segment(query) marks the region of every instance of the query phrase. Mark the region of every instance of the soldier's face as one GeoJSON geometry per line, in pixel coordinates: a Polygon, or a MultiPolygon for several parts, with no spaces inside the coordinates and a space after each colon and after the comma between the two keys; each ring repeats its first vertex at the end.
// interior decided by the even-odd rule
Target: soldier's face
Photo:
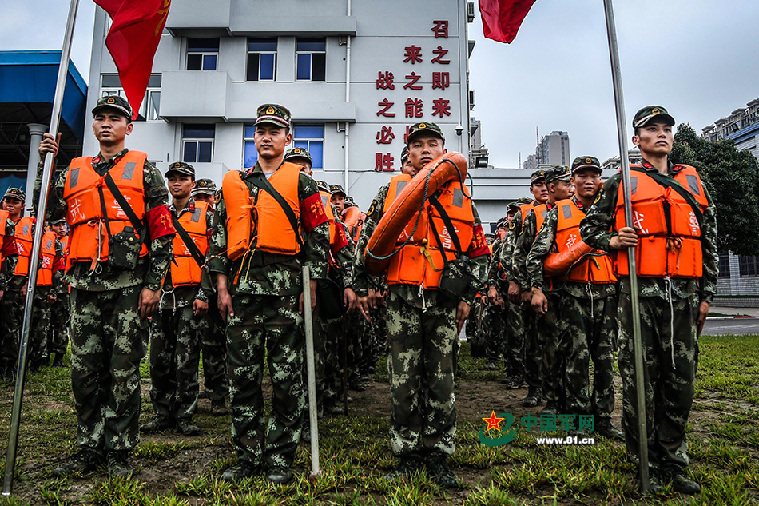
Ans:
{"type": "Polygon", "coordinates": [[[262,159],[273,160],[282,157],[286,146],[292,142],[292,134],[286,129],[277,125],[269,123],[262,123],[256,126],[254,137],[254,142],[259,155],[262,159]]]}
{"type": "Polygon", "coordinates": [[[672,150],[674,139],[673,129],[663,121],[655,121],[645,126],[638,128],[637,133],[633,138],[633,144],[639,147],[644,156],[661,156],[668,155],[672,150]]]}
{"type": "Polygon", "coordinates": [[[62,223],[56,223],[51,225],[51,228],[54,233],[59,237],[65,237],[67,234],[67,226],[65,222],[60,222],[62,223]]]}
{"type": "Polygon", "coordinates": [[[211,194],[203,193],[199,193],[194,196],[194,200],[196,201],[203,202],[207,203],[210,206],[214,206],[216,202],[216,198],[215,195],[211,194]]]}
{"type": "Polygon", "coordinates": [[[300,166],[300,170],[310,176],[312,176],[312,168],[311,163],[304,159],[297,158],[288,160],[288,161],[296,165],[300,166]]]}
{"type": "Polygon", "coordinates": [[[333,194],[331,198],[331,200],[332,204],[336,207],[337,211],[341,214],[344,209],[345,203],[345,196],[341,194],[337,193],[339,194],[333,194]]]}
{"type": "Polygon", "coordinates": [[[573,175],[570,182],[575,187],[575,193],[579,198],[586,199],[590,199],[594,198],[600,189],[601,185],[601,174],[594,170],[580,170],[573,175]]]}
{"type": "Polygon", "coordinates": [[[131,134],[134,125],[124,116],[120,113],[109,109],[105,109],[94,115],[92,128],[95,136],[100,143],[108,145],[123,143],[127,134],[131,134]]]}
{"type": "Polygon", "coordinates": [[[417,172],[430,162],[443,155],[446,151],[444,145],[444,141],[438,137],[431,135],[420,135],[409,144],[408,149],[408,158],[411,164],[417,172]]]}
{"type": "Polygon", "coordinates": [[[14,198],[8,197],[2,200],[4,210],[8,211],[9,215],[13,219],[17,218],[20,214],[23,208],[23,202],[14,198]]]}
{"type": "Polygon", "coordinates": [[[535,200],[541,203],[545,203],[548,198],[548,189],[545,181],[539,181],[532,183],[530,188],[532,193],[535,200]]]}
{"type": "Polygon", "coordinates": [[[571,183],[564,181],[555,181],[550,184],[550,190],[553,195],[554,202],[566,199],[572,196],[573,192],[571,183]]]}
{"type": "Polygon", "coordinates": [[[190,194],[196,183],[191,176],[181,175],[172,172],[168,177],[169,185],[169,190],[173,198],[177,198],[181,199],[189,197],[190,194]]]}
{"type": "Polygon", "coordinates": [[[416,175],[417,171],[411,163],[411,162],[408,157],[407,157],[405,162],[401,168],[401,172],[408,175],[412,176],[412,177],[416,175]]]}

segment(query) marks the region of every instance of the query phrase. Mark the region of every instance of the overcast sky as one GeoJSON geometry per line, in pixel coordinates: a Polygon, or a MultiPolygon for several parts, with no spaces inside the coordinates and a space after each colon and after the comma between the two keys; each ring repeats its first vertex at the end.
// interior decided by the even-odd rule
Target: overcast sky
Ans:
{"type": "MultiPolygon", "coordinates": [[[[569,132],[571,155],[594,155],[602,160],[619,153],[603,4],[602,0],[537,0],[512,44],[503,44],[484,39],[479,18],[470,25],[470,36],[477,44],[470,61],[470,85],[477,97],[473,116],[482,121],[483,139],[490,152],[490,163],[500,168],[514,168],[536,149],[536,126],[541,136],[557,129],[569,132]]],[[[689,122],[700,134],[700,129],[759,96],[759,0],[618,0],[614,1],[628,123],[639,108],[648,104],[664,105],[678,122],[689,122]]],[[[0,8],[0,49],[60,49],[69,2],[62,0],[6,0],[0,8]]],[[[73,60],[86,80],[88,75],[94,2],[81,0],[73,48],[73,60]]]]}

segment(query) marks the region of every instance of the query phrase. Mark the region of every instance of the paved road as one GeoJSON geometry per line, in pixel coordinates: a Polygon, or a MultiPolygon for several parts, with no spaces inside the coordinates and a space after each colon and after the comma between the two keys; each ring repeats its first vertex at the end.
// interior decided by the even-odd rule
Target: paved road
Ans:
{"type": "Polygon", "coordinates": [[[704,335],[710,335],[733,334],[741,335],[746,334],[759,334],[759,318],[738,318],[720,319],[707,319],[703,332],[704,335]]]}

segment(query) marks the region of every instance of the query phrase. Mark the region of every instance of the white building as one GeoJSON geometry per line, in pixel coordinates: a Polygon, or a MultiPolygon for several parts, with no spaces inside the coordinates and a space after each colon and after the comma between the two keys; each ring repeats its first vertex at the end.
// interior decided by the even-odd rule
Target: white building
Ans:
{"type": "MultiPolygon", "coordinates": [[[[257,0],[174,0],[155,59],[150,85],[140,111],[143,121],[137,123],[126,145],[146,152],[162,171],[173,161],[183,160],[195,165],[197,177],[209,177],[219,183],[226,171],[254,165],[256,154],[251,135],[258,105],[274,102],[289,107],[293,116],[294,145],[308,148],[314,158],[315,178],[342,184],[362,208],[367,208],[378,187],[390,179],[385,172],[398,171],[407,128],[416,122],[429,121],[439,124],[446,135],[448,149],[469,154],[469,113],[467,21],[474,17],[474,4],[465,0],[431,0],[415,2],[404,0],[284,0],[274,3],[257,0]]],[[[95,16],[87,111],[104,94],[123,93],[114,64],[104,42],[111,21],[99,7],[95,16]]],[[[87,135],[82,152],[91,156],[99,150],[94,138],[87,135]]]]}

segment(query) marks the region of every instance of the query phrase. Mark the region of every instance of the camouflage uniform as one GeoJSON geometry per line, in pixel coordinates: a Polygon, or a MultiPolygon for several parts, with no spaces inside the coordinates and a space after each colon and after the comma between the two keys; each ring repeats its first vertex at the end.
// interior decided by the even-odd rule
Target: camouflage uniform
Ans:
{"type": "MultiPolygon", "coordinates": [[[[645,373],[646,424],[648,436],[649,463],[654,477],[660,471],[666,474],[676,475],[683,472],[689,462],[685,431],[693,399],[698,350],[696,319],[700,302],[710,302],[716,292],[717,277],[716,210],[707,191],[705,196],[710,205],[704,213],[701,229],[701,240],[703,256],[703,276],[699,279],[638,277],[639,302],[645,373]]],[[[628,455],[634,462],[638,463],[638,428],[636,420],[636,399],[630,290],[629,277],[622,277],[619,287],[619,365],[623,388],[623,422],[628,455]]],[[[580,227],[583,240],[592,247],[609,251],[611,238],[616,234],[613,228],[621,175],[617,174],[606,181],[598,199],[588,212],[580,227]]],[[[644,169],[651,174],[657,170],[643,159],[644,169]]],[[[674,173],[670,163],[669,176],[674,173]]]]}
{"type": "MultiPolygon", "coordinates": [[[[148,321],[139,317],[138,304],[142,288],[158,291],[171,259],[173,233],[151,240],[149,247],[149,255],[138,259],[133,270],[111,267],[107,261],[94,270],[90,270],[90,262],[74,262],[63,279],[71,286],[71,368],[72,384],[77,414],[77,439],[79,446],[102,455],[106,451],[132,450],[139,442],[140,388],[139,363],[145,352],[143,342],[146,337],[148,321]]],[[[146,212],[168,204],[168,192],[161,174],[150,161],[146,161],[143,172],[146,212]]],[[[48,198],[48,219],[53,221],[64,216],[68,207],[62,195],[69,169],[65,169],[57,180],[48,198]]],[[[100,176],[105,174],[129,151],[125,148],[108,161],[100,153],[92,161],[92,167],[100,176]]],[[[40,188],[42,163],[40,163],[35,188],[35,203],[40,188]]]]}
{"type": "MultiPolygon", "coordinates": [[[[559,379],[564,388],[557,399],[565,402],[556,406],[561,412],[595,416],[596,424],[609,424],[614,405],[612,334],[616,325],[616,284],[589,284],[554,279],[560,290],[555,311],[561,324],[560,330],[552,350],[555,360],[548,362],[552,370],[546,371],[546,378],[559,379]],[[593,391],[591,396],[589,378],[589,364],[591,357],[593,362],[593,391]]],[[[546,284],[543,274],[543,260],[551,252],[555,241],[558,222],[558,206],[549,211],[528,255],[527,265],[532,287],[544,289],[546,284]]],[[[571,197],[580,210],[585,211],[577,198],[571,197]]]]}
{"type": "MultiPolygon", "coordinates": [[[[50,329],[48,333],[48,346],[50,354],[53,358],[53,365],[58,367],[62,366],[62,358],[66,353],[68,346],[69,338],[70,316],[69,306],[70,302],[69,297],[69,286],[63,279],[64,269],[60,269],[54,275],[55,294],[56,299],[51,306],[51,314],[50,329]]],[[[61,250],[61,255],[65,255],[65,251],[61,250]]],[[[58,244],[63,246],[59,239],[58,244]]]]}
{"type": "Polygon", "coordinates": [[[20,336],[24,302],[21,298],[21,288],[26,282],[26,278],[13,275],[18,259],[17,251],[13,239],[15,224],[12,220],[8,219],[6,223],[6,238],[3,243],[4,257],[0,271],[0,285],[5,293],[0,301],[0,351],[0,368],[5,379],[12,379],[16,372],[18,352],[18,340],[20,336]]]}
{"type": "MultiPolygon", "coordinates": [[[[506,306],[500,307],[489,303],[487,315],[487,358],[494,363],[504,356],[508,365],[509,361],[507,353],[507,338],[506,334],[508,325],[506,306]]],[[[505,273],[499,260],[501,250],[504,245],[505,238],[498,236],[492,244],[492,254],[488,274],[488,287],[495,287],[504,304],[507,298],[508,285],[505,279],[505,273]]]]}
{"type": "Polygon", "coordinates": [[[516,240],[521,233],[522,227],[521,209],[513,217],[507,233],[497,254],[497,260],[507,279],[502,285],[503,289],[501,295],[505,302],[506,321],[504,353],[506,360],[506,368],[507,376],[504,382],[514,387],[521,386],[525,372],[525,352],[526,324],[533,315],[530,307],[521,302],[513,303],[508,297],[508,281],[514,280],[513,273],[513,257],[516,240]]]}
{"type": "MultiPolygon", "coordinates": [[[[269,466],[290,468],[300,437],[306,405],[304,382],[305,344],[303,330],[303,316],[298,312],[299,296],[303,292],[302,264],[308,265],[313,279],[326,278],[329,232],[325,213],[323,222],[307,233],[301,253],[297,255],[277,255],[257,251],[254,239],[243,266],[242,259],[231,261],[227,258],[227,212],[223,193],[217,204],[210,247],[209,272],[227,274],[234,313],[227,321],[228,368],[232,419],[232,438],[239,460],[256,469],[266,460],[269,466]],[[268,367],[272,382],[272,413],[267,424],[264,417],[264,401],[261,386],[264,368],[265,346],[268,351],[268,367]]],[[[300,202],[319,193],[315,181],[302,172],[297,185],[300,202]]],[[[254,168],[241,174],[254,200],[258,200],[259,190],[249,180],[265,177],[258,162],[254,168]]]]}

